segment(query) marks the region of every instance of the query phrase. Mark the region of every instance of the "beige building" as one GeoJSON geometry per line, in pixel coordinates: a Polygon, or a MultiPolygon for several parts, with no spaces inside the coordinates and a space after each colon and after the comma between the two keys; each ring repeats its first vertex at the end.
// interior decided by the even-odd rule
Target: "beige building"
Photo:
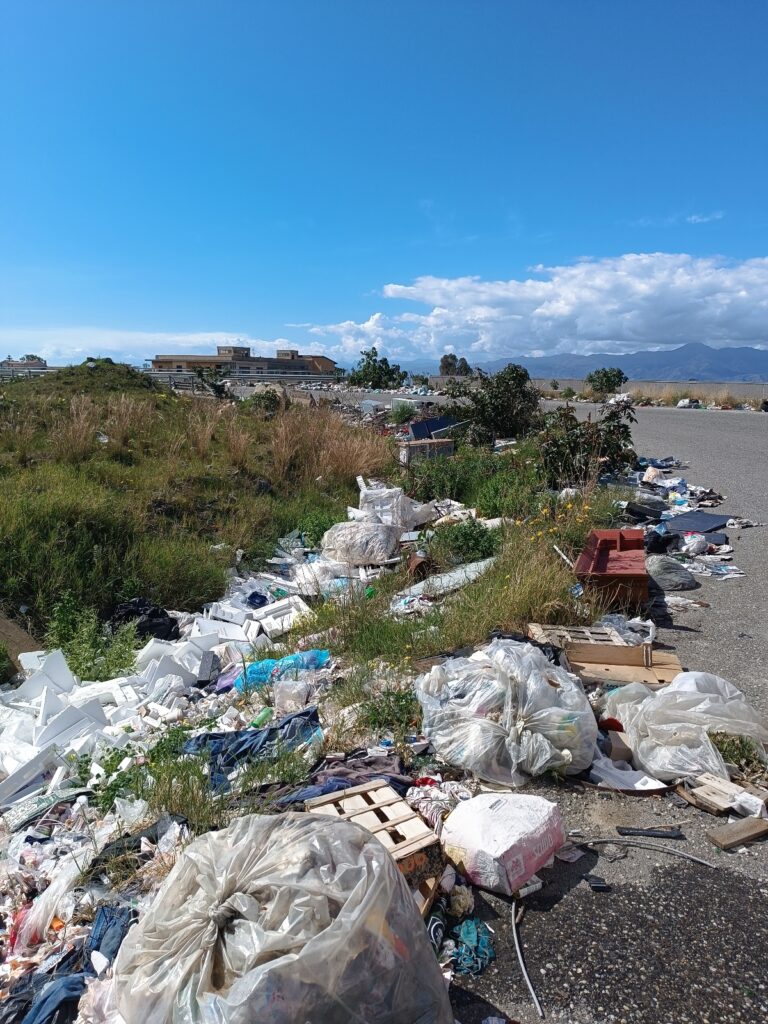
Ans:
{"type": "Polygon", "coordinates": [[[333,375],[337,368],[335,361],[323,355],[303,354],[291,349],[278,349],[275,357],[252,356],[248,346],[218,346],[216,354],[206,355],[160,354],[151,361],[152,369],[170,372],[180,372],[207,369],[235,374],[261,375],[333,375]]]}

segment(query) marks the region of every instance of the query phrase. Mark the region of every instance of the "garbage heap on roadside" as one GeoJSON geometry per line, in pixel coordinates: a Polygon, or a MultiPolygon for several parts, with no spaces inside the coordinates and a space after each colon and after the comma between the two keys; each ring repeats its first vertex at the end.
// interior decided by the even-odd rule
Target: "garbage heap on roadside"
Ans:
{"type": "MultiPolygon", "coordinates": [[[[768,727],[734,684],[710,674],[684,670],[677,658],[656,648],[653,620],[616,613],[590,625],[531,623],[525,633],[498,635],[476,649],[441,655],[397,685],[417,698],[422,724],[399,746],[385,730],[370,729],[352,750],[334,751],[333,738],[357,729],[332,696],[350,667],[333,659],[328,634],[306,636],[290,651],[279,645],[288,632],[311,615],[310,601],[347,601],[408,556],[426,577],[393,598],[390,615],[414,614],[487,572],[492,557],[431,577],[417,546],[421,531],[475,515],[455,501],[416,503],[399,489],[360,480],[360,505],[310,549],[298,531],[282,539],[265,573],[232,572],[226,594],[196,615],[147,608],[139,601],[121,614],[144,618],[145,642],[129,675],[102,683],[77,679],[60,651],[22,655],[23,679],[0,694],[0,808],[3,813],[3,954],[0,1024],[248,1022],[252,1019],[451,1023],[448,982],[456,975],[477,975],[495,959],[493,934],[475,911],[476,888],[520,899],[542,887],[539,870],[577,855],[555,802],[525,790],[533,778],[552,775],[623,793],[675,792],[699,808],[718,800],[741,821],[767,819],[768,790],[736,780],[711,738],[714,732],[748,739],[764,760],[768,727]],[[193,837],[194,794],[181,815],[152,811],[154,755],[182,729],[174,785],[183,786],[185,761],[200,764],[212,799],[230,824],[193,837]],[[252,786],[268,794],[268,813],[237,813],[252,766],[267,765],[252,786]],[[297,757],[306,767],[298,783],[279,776],[280,757],[297,757]],[[121,794],[120,780],[133,772],[144,778],[144,793],[121,794]]],[[[643,613],[652,612],[673,571],[729,565],[730,545],[721,531],[755,525],[704,512],[722,497],[684,482],[675,460],[647,460],[635,477],[613,482],[636,487],[636,497],[622,507],[629,527],[595,539],[586,563],[573,567],[585,591],[598,586],[620,599],[627,587],[644,589],[643,613]]]]}

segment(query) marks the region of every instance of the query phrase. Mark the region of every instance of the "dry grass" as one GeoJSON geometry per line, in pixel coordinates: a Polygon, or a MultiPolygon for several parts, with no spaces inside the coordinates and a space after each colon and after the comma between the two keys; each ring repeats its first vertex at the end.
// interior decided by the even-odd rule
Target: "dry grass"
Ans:
{"type": "Polygon", "coordinates": [[[708,396],[708,401],[719,406],[735,408],[742,404],[742,400],[731,393],[726,387],[708,396]]]}
{"type": "Polygon", "coordinates": [[[105,431],[113,445],[119,448],[125,448],[140,431],[153,411],[147,402],[143,402],[125,394],[110,397],[107,407],[107,417],[105,423],[105,431]]]}
{"type": "Polygon", "coordinates": [[[25,466],[31,461],[35,437],[35,429],[33,424],[21,416],[12,413],[0,427],[0,450],[10,452],[19,466],[25,466]]]}
{"type": "Polygon", "coordinates": [[[59,415],[56,419],[52,433],[52,442],[54,454],[57,461],[72,463],[82,462],[90,456],[96,446],[96,433],[98,426],[98,407],[90,397],[83,395],[76,395],[71,398],[68,414],[59,415]]]}
{"type": "Polygon", "coordinates": [[[245,472],[250,468],[252,453],[255,441],[254,435],[246,426],[242,419],[238,419],[234,411],[225,417],[225,449],[228,460],[235,469],[245,472]]]}
{"type": "Polygon", "coordinates": [[[199,458],[204,459],[208,456],[215,431],[220,418],[222,407],[215,402],[203,400],[197,400],[194,404],[189,416],[187,426],[189,443],[199,458]]]}
{"type": "Polygon", "coordinates": [[[393,465],[393,455],[389,443],[384,439],[363,428],[345,427],[335,412],[329,409],[293,407],[276,417],[271,437],[270,452],[276,478],[306,484],[319,479],[326,483],[339,483],[359,474],[368,475],[380,472],[393,465]]]}

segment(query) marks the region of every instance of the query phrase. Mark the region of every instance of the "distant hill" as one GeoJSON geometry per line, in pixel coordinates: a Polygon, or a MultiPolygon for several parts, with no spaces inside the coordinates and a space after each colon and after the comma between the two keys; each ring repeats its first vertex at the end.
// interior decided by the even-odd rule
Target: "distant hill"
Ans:
{"type": "MultiPolygon", "coordinates": [[[[760,382],[768,380],[768,351],[749,347],[741,347],[717,349],[701,343],[690,343],[674,349],[655,351],[642,351],[624,355],[601,353],[586,355],[563,354],[543,357],[515,357],[475,360],[467,353],[468,362],[490,372],[495,372],[512,362],[523,364],[534,378],[582,378],[592,370],[608,366],[619,366],[631,380],[760,382]]],[[[416,367],[402,362],[403,367],[416,371],[416,367]]],[[[437,367],[433,364],[430,370],[421,372],[436,372],[437,367]]],[[[425,367],[423,360],[419,360],[420,367],[425,367]]]]}

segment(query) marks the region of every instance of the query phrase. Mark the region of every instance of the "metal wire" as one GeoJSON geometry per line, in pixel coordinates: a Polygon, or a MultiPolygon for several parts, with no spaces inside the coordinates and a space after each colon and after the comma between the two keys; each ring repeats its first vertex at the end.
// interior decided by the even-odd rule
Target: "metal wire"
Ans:
{"type": "Polygon", "coordinates": [[[517,906],[518,900],[513,903],[512,928],[517,956],[522,973],[539,1017],[543,1019],[545,1015],[527,972],[522,954],[517,925],[517,906]]]}
{"type": "Polygon", "coordinates": [[[608,844],[630,846],[661,852],[680,857],[695,863],[711,868],[716,868],[717,865],[680,850],[641,841],[618,838],[609,838],[607,839],[574,839],[575,844],[583,846],[608,844]]]}

